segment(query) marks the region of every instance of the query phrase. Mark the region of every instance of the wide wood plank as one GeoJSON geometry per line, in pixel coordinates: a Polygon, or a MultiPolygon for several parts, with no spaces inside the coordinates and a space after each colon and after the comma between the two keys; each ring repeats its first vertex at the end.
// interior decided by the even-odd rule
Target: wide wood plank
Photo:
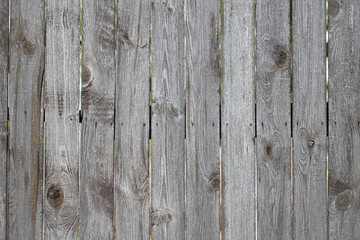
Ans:
{"type": "Polygon", "coordinates": [[[255,71],[254,20],[254,10],[255,4],[253,0],[222,0],[222,54],[222,74],[221,97],[222,101],[221,112],[222,161],[223,201],[223,239],[255,239],[255,218],[256,214],[255,203],[255,103],[255,71]]]}
{"type": "Polygon", "coordinates": [[[185,239],[185,147],[185,121],[184,117],[185,111],[184,90],[184,0],[152,0],[152,31],[151,64],[152,68],[151,91],[152,97],[151,136],[152,140],[151,151],[151,234],[153,240],[164,239],[185,239]]]}
{"type": "Polygon", "coordinates": [[[8,235],[9,239],[41,239],[42,235],[42,221],[43,169],[42,135],[43,121],[42,96],[44,65],[44,56],[45,52],[44,39],[45,31],[44,2],[40,0],[12,0],[10,9],[11,13],[10,58],[10,70],[8,90],[9,110],[9,178],[8,235]]]}
{"type": "Polygon", "coordinates": [[[359,160],[360,150],[360,84],[359,80],[360,74],[360,42],[359,38],[360,32],[360,2],[356,0],[343,0],[335,1],[331,0],[329,3],[329,233],[330,239],[345,240],[356,239],[360,239],[360,164],[359,160]]]}
{"type": "Polygon", "coordinates": [[[151,10],[149,1],[118,0],[117,4],[118,13],[116,34],[117,38],[116,42],[117,46],[116,53],[116,98],[115,155],[115,239],[132,239],[136,240],[149,239],[149,202],[150,198],[149,167],[149,129],[150,125],[149,121],[150,85],[150,18],[151,10]]]}
{"type": "Polygon", "coordinates": [[[0,177],[1,175],[0,182],[0,240],[6,239],[6,207],[7,181],[6,177],[7,175],[6,171],[7,167],[7,116],[8,114],[7,109],[8,77],[8,57],[9,35],[9,0],[2,0],[0,3],[0,177]]]}
{"type": "Polygon", "coordinates": [[[257,44],[256,51],[256,76],[257,138],[257,215],[257,224],[258,239],[291,239],[291,129],[290,68],[291,57],[290,56],[290,0],[258,0],[256,4],[256,38],[257,44]]]}
{"type": "Polygon", "coordinates": [[[218,1],[208,0],[187,0],[186,5],[186,96],[186,162],[187,160],[186,183],[186,215],[187,239],[205,239],[209,240],[214,239],[219,239],[220,231],[219,215],[220,197],[220,156],[219,139],[220,139],[219,104],[219,5],[218,1]]]}
{"type": "Polygon", "coordinates": [[[326,239],[328,234],[327,213],[327,186],[326,171],[327,167],[326,158],[326,49],[326,9],[325,5],[326,1],[320,0],[308,1],[298,0],[294,0],[292,6],[293,40],[293,148],[294,203],[294,223],[293,228],[294,239],[326,239]]]}
{"type": "Polygon", "coordinates": [[[113,0],[97,0],[93,1],[83,1],[82,9],[83,13],[82,18],[82,44],[83,42],[81,107],[83,115],[81,130],[80,189],[80,221],[79,235],[80,239],[112,239],[113,235],[113,214],[114,196],[113,192],[114,186],[113,176],[114,160],[114,103],[115,69],[115,4],[113,0]]]}
{"type": "Polygon", "coordinates": [[[75,239],[78,234],[78,212],[79,202],[78,193],[79,189],[78,185],[79,171],[79,111],[80,81],[79,70],[80,64],[79,60],[80,46],[79,36],[80,30],[80,10],[79,1],[48,1],[46,15],[46,55],[45,88],[45,191],[45,202],[44,223],[45,239],[75,239]]]}

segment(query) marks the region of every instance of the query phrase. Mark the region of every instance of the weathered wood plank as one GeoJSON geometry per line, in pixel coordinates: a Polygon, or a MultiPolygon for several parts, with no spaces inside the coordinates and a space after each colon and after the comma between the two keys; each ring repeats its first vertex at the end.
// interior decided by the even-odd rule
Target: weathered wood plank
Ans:
{"type": "Polygon", "coordinates": [[[82,22],[82,43],[83,43],[81,107],[83,114],[83,118],[81,126],[80,192],[80,206],[79,235],[80,239],[112,239],[113,235],[113,214],[114,196],[113,192],[114,186],[113,176],[114,160],[114,151],[113,146],[114,138],[114,98],[115,76],[115,4],[113,0],[98,0],[94,1],[83,1],[82,9],[83,13],[82,22]]]}
{"type": "Polygon", "coordinates": [[[256,214],[255,203],[255,99],[255,70],[254,21],[254,10],[255,4],[253,0],[222,0],[222,85],[221,89],[222,101],[221,113],[222,135],[222,156],[223,206],[224,210],[223,223],[223,239],[255,239],[255,218],[256,214]]]}
{"type": "Polygon", "coordinates": [[[353,239],[360,239],[360,164],[359,160],[360,150],[360,86],[359,80],[360,74],[360,42],[359,38],[360,32],[360,2],[355,0],[341,0],[337,1],[331,0],[329,3],[329,233],[330,239],[348,240],[353,239]]]}
{"type": "Polygon", "coordinates": [[[78,212],[79,200],[78,196],[79,160],[79,99],[80,93],[79,89],[80,79],[79,63],[80,43],[79,38],[80,28],[80,10],[79,1],[48,1],[46,15],[46,44],[45,99],[45,178],[45,202],[44,223],[45,239],[76,239],[78,232],[78,212]]]}
{"type": "Polygon", "coordinates": [[[116,53],[117,59],[116,68],[116,94],[115,147],[116,151],[115,156],[115,239],[132,239],[136,240],[145,239],[149,239],[149,202],[150,198],[149,189],[149,129],[150,77],[150,19],[151,10],[149,1],[118,0],[117,39],[117,46],[116,53]]]}
{"type": "Polygon", "coordinates": [[[42,212],[43,172],[42,131],[43,125],[42,96],[44,65],[44,56],[45,52],[44,39],[45,33],[44,2],[40,0],[12,0],[10,9],[11,13],[10,58],[10,70],[8,90],[9,110],[9,204],[8,210],[9,214],[8,234],[9,239],[41,239],[42,235],[42,212]]]}
{"type": "Polygon", "coordinates": [[[0,117],[0,177],[1,175],[0,182],[0,240],[6,239],[6,203],[7,181],[6,177],[7,175],[6,171],[7,165],[7,107],[8,84],[7,86],[8,78],[8,63],[9,29],[9,0],[2,0],[0,3],[0,117]]]}
{"type": "Polygon", "coordinates": [[[293,151],[294,200],[294,218],[293,233],[295,239],[326,239],[328,234],[327,217],[327,190],[326,167],[326,76],[326,12],[325,1],[321,0],[308,1],[294,0],[292,5],[293,9],[292,13],[293,25],[293,142],[294,146],[293,151]]]}
{"type": "Polygon", "coordinates": [[[258,239],[291,239],[291,131],[290,64],[291,60],[290,53],[290,0],[258,0],[256,8],[256,39],[257,43],[256,52],[256,60],[257,122],[257,188],[257,205],[258,239]]]}
{"type": "Polygon", "coordinates": [[[219,82],[220,78],[219,73],[219,5],[218,1],[208,0],[204,1],[200,0],[193,1],[187,0],[186,5],[186,81],[186,106],[187,110],[186,115],[186,152],[187,170],[186,197],[187,195],[186,214],[187,239],[219,239],[220,231],[219,215],[220,197],[220,155],[219,140],[220,136],[219,109],[219,82]]]}
{"type": "Polygon", "coordinates": [[[185,114],[184,87],[184,0],[171,0],[167,1],[159,0],[152,0],[152,33],[151,62],[152,70],[151,91],[152,97],[151,136],[152,140],[151,151],[151,223],[152,227],[151,232],[152,239],[185,239],[185,138],[185,125],[184,112],[185,114]]]}

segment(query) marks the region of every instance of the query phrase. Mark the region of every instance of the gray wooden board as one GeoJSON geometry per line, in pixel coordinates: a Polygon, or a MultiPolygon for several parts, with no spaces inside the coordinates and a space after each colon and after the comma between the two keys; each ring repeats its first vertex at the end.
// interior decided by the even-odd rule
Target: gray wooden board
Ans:
{"type": "Polygon", "coordinates": [[[113,182],[114,154],[114,98],[115,76],[115,2],[112,0],[98,0],[94,1],[83,1],[82,8],[83,13],[82,18],[82,44],[83,42],[81,107],[83,116],[81,127],[81,141],[80,178],[80,196],[79,235],[80,239],[112,239],[113,235],[114,181],[113,182]]]}
{"type": "Polygon", "coordinates": [[[8,66],[8,56],[9,34],[9,0],[2,0],[0,3],[0,177],[0,240],[6,239],[6,203],[7,181],[6,177],[7,159],[7,98],[8,66]]]}
{"type": "Polygon", "coordinates": [[[10,72],[8,85],[9,125],[9,182],[8,217],[9,221],[8,228],[8,235],[9,239],[41,239],[42,235],[42,206],[43,184],[43,173],[42,169],[43,163],[42,140],[43,112],[41,108],[44,65],[44,55],[45,51],[44,40],[45,33],[44,4],[42,0],[12,0],[10,8],[11,13],[10,58],[10,72]]]}
{"type": "Polygon", "coordinates": [[[256,39],[257,43],[256,52],[256,70],[257,144],[257,223],[258,239],[291,239],[291,126],[290,73],[291,52],[290,45],[290,0],[258,0],[256,4],[256,39]]]}
{"type": "Polygon", "coordinates": [[[326,157],[326,79],[326,12],[325,1],[321,0],[308,1],[296,0],[292,3],[293,43],[293,148],[294,204],[294,222],[293,229],[294,239],[326,239],[328,234],[327,217],[327,185],[326,172],[327,168],[326,157]]]}
{"type": "Polygon", "coordinates": [[[254,11],[255,4],[253,0],[223,0],[222,3],[222,72],[221,93],[222,105],[221,109],[222,139],[222,166],[223,196],[223,239],[255,239],[255,217],[256,213],[255,204],[255,106],[255,70],[254,66],[255,62],[254,27],[254,11]]]}
{"type": "Polygon", "coordinates": [[[150,71],[150,18],[151,10],[149,1],[117,0],[117,6],[118,12],[117,17],[116,42],[117,46],[116,51],[116,98],[115,153],[115,239],[132,239],[136,240],[145,239],[149,239],[149,203],[150,199],[149,166],[149,135],[150,71]]]}
{"type": "Polygon", "coordinates": [[[360,164],[359,160],[360,148],[360,85],[359,81],[360,73],[360,42],[359,38],[360,32],[360,2],[355,0],[343,1],[345,0],[335,1],[331,0],[329,3],[329,233],[330,239],[346,240],[355,239],[360,239],[360,164]]]}
{"type": "Polygon", "coordinates": [[[151,63],[152,67],[151,90],[152,98],[151,135],[152,141],[151,152],[151,235],[153,240],[164,239],[185,239],[185,138],[185,121],[184,117],[185,113],[185,98],[184,79],[184,0],[152,0],[152,32],[151,63]]]}
{"type": "Polygon", "coordinates": [[[186,5],[186,96],[186,194],[187,201],[186,210],[187,240],[194,239],[194,240],[207,239],[219,239],[220,233],[219,213],[220,199],[220,154],[219,141],[220,137],[219,122],[219,82],[220,78],[219,73],[219,5],[218,1],[208,0],[204,1],[200,0],[193,1],[187,0],[186,5]]]}
{"type": "Polygon", "coordinates": [[[46,12],[46,60],[45,69],[45,137],[45,198],[44,227],[45,239],[74,239],[78,236],[79,180],[79,132],[80,128],[79,115],[80,78],[79,74],[80,61],[79,63],[80,43],[79,35],[80,33],[80,10],[79,1],[48,1],[46,12]]]}

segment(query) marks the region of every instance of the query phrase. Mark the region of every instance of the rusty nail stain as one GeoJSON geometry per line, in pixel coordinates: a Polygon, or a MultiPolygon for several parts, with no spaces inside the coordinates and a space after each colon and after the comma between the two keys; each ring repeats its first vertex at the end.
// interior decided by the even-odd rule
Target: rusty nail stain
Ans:
{"type": "Polygon", "coordinates": [[[23,41],[21,47],[23,51],[26,55],[30,55],[34,53],[35,48],[31,42],[26,40],[27,41],[23,41]]]}
{"type": "Polygon", "coordinates": [[[335,206],[337,209],[342,211],[348,209],[351,204],[352,200],[352,195],[350,190],[345,190],[345,191],[339,194],[336,198],[335,202],[335,206]]]}

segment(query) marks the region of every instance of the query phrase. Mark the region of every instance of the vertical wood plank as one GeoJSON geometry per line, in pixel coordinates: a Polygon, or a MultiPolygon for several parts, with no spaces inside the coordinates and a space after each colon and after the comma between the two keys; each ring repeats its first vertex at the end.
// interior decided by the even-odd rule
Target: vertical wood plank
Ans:
{"type": "Polygon", "coordinates": [[[145,239],[149,239],[149,202],[150,198],[149,189],[149,124],[150,82],[150,19],[151,10],[149,1],[118,0],[117,4],[118,13],[117,18],[116,81],[116,98],[115,155],[115,239],[132,239],[136,240],[145,239]]]}
{"type": "Polygon", "coordinates": [[[294,163],[293,167],[294,181],[294,239],[326,239],[328,234],[327,217],[327,201],[326,158],[326,64],[326,12],[325,1],[321,0],[310,1],[294,0],[292,13],[293,23],[293,121],[294,163]]]}
{"type": "Polygon", "coordinates": [[[42,129],[43,125],[42,106],[42,96],[44,65],[44,52],[45,54],[44,37],[45,33],[44,2],[40,0],[12,0],[11,5],[10,70],[8,90],[9,108],[9,216],[8,232],[9,234],[9,239],[41,239],[42,235],[42,207],[43,177],[42,129]]]}
{"type": "Polygon", "coordinates": [[[340,1],[330,0],[329,5],[329,113],[329,225],[330,239],[340,239],[345,240],[356,239],[360,239],[360,164],[359,160],[360,150],[360,85],[359,81],[360,73],[360,42],[359,38],[360,32],[360,2],[355,0],[340,1]]]}
{"type": "Polygon", "coordinates": [[[186,212],[187,239],[219,239],[220,232],[219,215],[220,197],[219,193],[220,187],[220,154],[219,141],[220,137],[219,124],[219,54],[219,2],[211,0],[204,1],[200,0],[193,1],[187,0],[186,5],[186,96],[186,147],[187,176],[186,191],[187,201],[186,212]]]}
{"type": "Polygon", "coordinates": [[[184,88],[184,0],[152,0],[152,45],[151,49],[152,69],[151,90],[152,94],[151,139],[152,137],[151,156],[151,226],[152,224],[151,235],[152,239],[185,239],[185,147],[185,126],[184,111],[185,113],[184,88]]]}
{"type": "Polygon", "coordinates": [[[80,10],[79,1],[47,1],[46,21],[46,50],[45,93],[45,165],[45,202],[44,223],[45,239],[73,239],[77,237],[78,231],[78,211],[79,201],[78,197],[79,169],[79,100],[80,90],[79,61],[80,43],[79,38],[80,28],[80,10]]]}
{"type": "Polygon", "coordinates": [[[0,177],[1,175],[0,182],[0,239],[6,239],[6,203],[7,181],[6,177],[7,175],[6,171],[7,167],[7,117],[8,113],[7,110],[8,78],[8,56],[9,48],[8,50],[9,42],[9,0],[2,0],[0,3],[0,117],[1,115],[0,122],[0,177]]]}
{"type": "Polygon", "coordinates": [[[224,210],[223,223],[223,239],[255,239],[255,217],[256,213],[255,204],[255,116],[255,71],[254,20],[255,4],[253,0],[222,0],[222,85],[221,89],[222,101],[221,115],[222,133],[222,155],[223,206],[224,210]]]}
{"type": "Polygon", "coordinates": [[[83,45],[81,106],[83,114],[83,118],[81,126],[80,193],[80,221],[79,235],[80,239],[112,239],[113,235],[114,180],[113,182],[114,152],[113,146],[114,140],[114,98],[115,76],[115,4],[113,0],[103,0],[89,1],[85,0],[82,5],[82,41],[83,45]]]}
{"type": "Polygon", "coordinates": [[[256,22],[257,26],[256,30],[257,52],[256,64],[257,118],[257,168],[257,205],[258,239],[291,239],[291,110],[290,87],[290,64],[291,60],[290,51],[290,0],[258,0],[256,4],[256,22]]]}

